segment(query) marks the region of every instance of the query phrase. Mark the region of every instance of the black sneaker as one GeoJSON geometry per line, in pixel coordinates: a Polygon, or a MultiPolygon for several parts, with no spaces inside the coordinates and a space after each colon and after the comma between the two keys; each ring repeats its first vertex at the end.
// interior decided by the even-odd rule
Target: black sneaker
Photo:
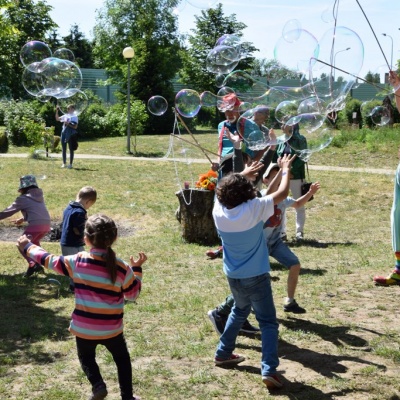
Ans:
{"type": "Polygon", "coordinates": [[[297,314],[301,314],[306,313],[306,310],[300,306],[298,304],[295,299],[293,301],[289,303],[284,305],[284,307],[283,307],[285,312],[291,312],[297,314]]]}
{"type": "Polygon", "coordinates": [[[103,400],[108,394],[108,392],[105,384],[103,383],[102,383],[94,386],[92,390],[92,394],[89,398],[89,400],[103,400]]]}
{"type": "Polygon", "coordinates": [[[44,268],[39,264],[35,264],[33,267],[29,267],[23,276],[27,278],[31,277],[33,274],[38,273],[42,273],[44,272],[44,268]]]}
{"type": "Polygon", "coordinates": [[[246,318],[246,320],[243,324],[240,330],[240,333],[253,334],[257,333],[261,330],[260,329],[250,324],[250,323],[246,318]]]}
{"type": "Polygon", "coordinates": [[[213,309],[208,311],[208,316],[213,325],[214,328],[218,335],[222,335],[224,331],[228,316],[222,315],[218,313],[217,309],[213,309]]]}

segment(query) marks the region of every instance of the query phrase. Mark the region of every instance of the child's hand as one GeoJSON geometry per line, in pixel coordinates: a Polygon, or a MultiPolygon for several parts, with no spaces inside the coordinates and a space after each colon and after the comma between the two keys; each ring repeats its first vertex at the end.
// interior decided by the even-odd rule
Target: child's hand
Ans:
{"type": "Polygon", "coordinates": [[[19,219],[13,221],[14,224],[16,225],[20,225],[24,222],[24,218],[22,216],[21,218],[17,218],[19,219]]]}
{"type": "Polygon", "coordinates": [[[28,235],[22,235],[17,241],[17,246],[21,252],[22,251],[23,251],[25,247],[29,242],[30,244],[30,239],[26,236],[28,235]]]}
{"type": "Polygon", "coordinates": [[[256,179],[258,175],[260,170],[264,167],[264,164],[258,161],[254,161],[247,165],[241,173],[243,175],[247,177],[248,179],[252,181],[256,179]]]}
{"type": "MultiPolygon", "coordinates": [[[[280,167],[283,169],[285,168],[290,169],[293,161],[296,157],[296,155],[291,155],[285,154],[281,159],[280,163],[280,167]]],[[[279,163],[278,164],[279,166],[279,163]]]]}
{"type": "Polygon", "coordinates": [[[319,182],[315,182],[311,184],[309,191],[310,192],[313,194],[315,194],[320,188],[320,184],[319,182]]]}
{"type": "Polygon", "coordinates": [[[143,252],[139,252],[139,258],[135,260],[133,256],[130,256],[130,262],[132,267],[138,267],[142,266],[142,265],[147,259],[147,257],[145,253],[143,252]]]}

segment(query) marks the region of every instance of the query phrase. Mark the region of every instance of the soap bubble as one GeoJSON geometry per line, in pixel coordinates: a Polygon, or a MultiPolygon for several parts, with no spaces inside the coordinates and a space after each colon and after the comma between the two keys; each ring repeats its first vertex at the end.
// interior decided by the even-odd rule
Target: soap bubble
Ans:
{"type": "Polygon", "coordinates": [[[23,46],[20,52],[20,59],[22,63],[25,67],[30,64],[41,61],[46,58],[52,56],[52,53],[49,47],[46,43],[40,41],[32,40],[23,46]]]}
{"type": "Polygon", "coordinates": [[[155,115],[159,116],[163,115],[166,111],[168,107],[168,103],[166,99],[164,97],[156,95],[157,96],[153,96],[148,100],[148,104],[147,104],[149,112],[155,115]]]}
{"type": "Polygon", "coordinates": [[[75,58],[74,53],[70,50],[66,48],[58,48],[53,54],[53,56],[58,58],[61,59],[67,60],[73,62],[75,62],[75,58]]]}
{"type": "Polygon", "coordinates": [[[67,113],[67,109],[69,105],[73,105],[75,109],[73,113],[74,116],[78,116],[87,108],[88,104],[88,99],[85,93],[77,89],[69,89],[58,95],[63,97],[57,97],[57,103],[60,108],[61,112],[67,113]]]}
{"type": "Polygon", "coordinates": [[[292,19],[288,21],[287,21],[282,31],[282,36],[286,41],[290,43],[294,42],[299,39],[301,32],[301,23],[296,19],[292,19]]]}
{"type": "Polygon", "coordinates": [[[305,74],[309,71],[310,65],[310,60],[318,57],[319,48],[317,39],[309,32],[303,29],[298,29],[300,30],[290,31],[285,33],[286,36],[292,38],[297,37],[297,39],[289,42],[282,36],[277,42],[274,49],[274,58],[284,67],[296,73],[305,74]]]}
{"type": "Polygon", "coordinates": [[[208,71],[217,74],[227,74],[234,70],[234,68],[238,65],[240,58],[239,53],[236,48],[231,46],[221,45],[215,47],[209,51],[206,60],[206,67],[208,71]]]}
{"type": "Polygon", "coordinates": [[[213,8],[213,7],[217,2],[219,0],[187,0],[188,3],[194,7],[201,9],[206,9],[213,8]]]}
{"type": "Polygon", "coordinates": [[[175,101],[175,107],[179,114],[183,116],[188,118],[192,118],[196,116],[199,111],[201,107],[201,103],[199,94],[195,90],[187,89],[183,89],[176,94],[175,101]]]}
{"type": "MultiPolygon", "coordinates": [[[[278,122],[283,123],[288,123],[289,120],[298,115],[298,102],[294,101],[284,100],[286,101],[283,101],[276,107],[275,112],[275,118],[278,122]]],[[[291,123],[293,124],[297,122],[298,121],[291,123]]]]}
{"type": "Polygon", "coordinates": [[[383,126],[388,124],[390,121],[390,112],[387,107],[383,106],[377,106],[372,109],[372,110],[370,114],[371,119],[374,124],[379,126],[383,126]]]}

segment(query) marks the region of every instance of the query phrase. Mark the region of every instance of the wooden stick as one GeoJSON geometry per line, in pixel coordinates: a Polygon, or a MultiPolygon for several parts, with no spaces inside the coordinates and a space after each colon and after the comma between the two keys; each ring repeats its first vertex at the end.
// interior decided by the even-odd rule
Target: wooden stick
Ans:
{"type": "Polygon", "coordinates": [[[198,142],[192,133],[182,119],[179,113],[175,111],[175,113],[178,117],[180,121],[184,127],[191,136],[196,143],[198,148],[200,148],[201,149],[203,153],[210,162],[211,164],[213,163],[211,159],[209,157],[205,150],[198,142]]]}
{"type": "MultiPolygon", "coordinates": [[[[199,145],[191,142],[186,139],[182,138],[180,135],[176,135],[172,133],[170,135],[175,137],[178,138],[178,139],[190,144],[194,146],[203,150],[206,150],[203,148],[199,145]]],[[[214,153],[210,151],[208,152],[213,155],[218,156],[218,154],[216,153],[214,153]]]]}

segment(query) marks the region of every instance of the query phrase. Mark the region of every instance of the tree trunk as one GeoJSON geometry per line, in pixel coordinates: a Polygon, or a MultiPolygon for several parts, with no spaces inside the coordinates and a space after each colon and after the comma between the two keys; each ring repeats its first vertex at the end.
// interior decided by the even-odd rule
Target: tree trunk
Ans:
{"type": "Polygon", "coordinates": [[[214,191],[195,189],[189,189],[185,190],[182,190],[176,193],[179,200],[179,207],[176,213],[176,216],[181,225],[182,231],[182,238],[189,243],[196,243],[204,245],[214,245],[219,243],[218,235],[214,223],[212,215],[212,211],[214,203],[214,191]]]}

